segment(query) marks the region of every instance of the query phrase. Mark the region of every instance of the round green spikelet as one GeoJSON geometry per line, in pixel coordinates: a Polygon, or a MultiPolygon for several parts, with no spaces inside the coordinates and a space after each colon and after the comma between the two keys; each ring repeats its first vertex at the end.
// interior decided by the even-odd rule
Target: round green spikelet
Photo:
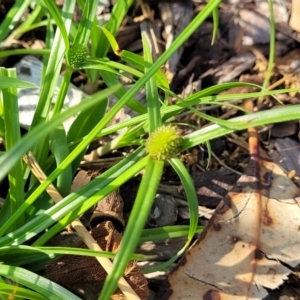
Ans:
{"type": "Polygon", "coordinates": [[[166,160],[171,158],[175,156],[180,152],[182,144],[183,139],[179,132],[176,128],[169,125],[163,125],[158,127],[155,131],[151,133],[146,143],[146,150],[151,157],[156,160],[166,160]]]}
{"type": "Polygon", "coordinates": [[[73,45],[69,50],[68,54],[69,64],[72,68],[77,69],[78,69],[81,67],[85,60],[88,54],[87,48],[83,46],[76,44],[78,45],[73,45]]]}

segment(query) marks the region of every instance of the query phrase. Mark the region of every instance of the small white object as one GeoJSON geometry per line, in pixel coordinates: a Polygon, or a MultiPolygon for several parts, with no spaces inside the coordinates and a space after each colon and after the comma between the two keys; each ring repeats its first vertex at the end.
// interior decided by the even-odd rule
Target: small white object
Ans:
{"type": "MultiPolygon", "coordinates": [[[[28,129],[31,125],[36,107],[39,99],[40,93],[40,88],[31,88],[29,89],[23,89],[19,90],[19,96],[18,100],[19,108],[19,117],[20,125],[25,128],[28,129]]],[[[22,60],[15,65],[16,70],[18,78],[22,80],[30,82],[40,87],[40,82],[42,75],[42,62],[34,56],[25,56],[22,60]]],[[[70,84],[65,100],[64,105],[64,109],[74,106],[81,102],[82,98],[86,96],[84,93],[72,84],[70,84]]],[[[58,85],[55,90],[55,96],[54,94],[53,104],[55,103],[59,90],[59,86],[64,76],[59,75],[58,85]]],[[[64,126],[67,132],[70,127],[75,118],[76,117],[72,117],[64,122],[64,126]]]]}

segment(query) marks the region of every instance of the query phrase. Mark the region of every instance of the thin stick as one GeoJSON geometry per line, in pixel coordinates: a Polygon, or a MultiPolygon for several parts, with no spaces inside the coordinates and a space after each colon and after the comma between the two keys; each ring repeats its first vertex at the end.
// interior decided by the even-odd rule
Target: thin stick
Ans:
{"type": "MultiPolygon", "coordinates": [[[[96,241],[89,233],[85,227],[77,217],[71,224],[79,236],[87,246],[90,249],[102,252],[104,252],[96,241]]],[[[24,155],[23,159],[30,168],[32,172],[41,183],[47,179],[47,177],[35,159],[32,153],[28,153],[27,155],[24,155]]],[[[118,282],[118,286],[127,299],[134,300],[141,300],[134,290],[131,287],[123,277],[121,277],[118,282]]],[[[47,192],[54,201],[56,203],[63,199],[63,198],[59,193],[53,184],[50,184],[46,190],[47,192]]],[[[110,259],[103,257],[95,257],[107,273],[110,274],[112,270],[112,262],[110,259]]]]}

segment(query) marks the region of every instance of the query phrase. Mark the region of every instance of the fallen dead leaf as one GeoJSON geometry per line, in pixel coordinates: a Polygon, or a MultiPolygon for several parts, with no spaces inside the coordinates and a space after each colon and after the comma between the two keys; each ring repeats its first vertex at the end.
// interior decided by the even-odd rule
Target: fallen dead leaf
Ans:
{"type": "Polygon", "coordinates": [[[265,288],[274,289],[281,285],[291,271],[287,266],[294,267],[300,262],[300,232],[299,228],[300,222],[299,191],[278,165],[270,160],[261,148],[256,145],[250,147],[251,157],[246,175],[241,176],[233,189],[218,206],[205,231],[186,254],[173,272],[169,276],[167,281],[154,299],[203,299],[207,300],[240,299],[261,299],[268,294],[265,288]]]}
{"type": "MultiPolygon", "coordinates": [[[[50,263],[46,268],[46,277],[51,280],[60,284],[87,300],[93,299],[97,299],[99,293],[102,287],[107,274],[101,265],[99,265],[94,257],[63,255],[58,259],[50,263]]],[[[92,228],[90,233],[102,250],[116,252],[119,248],[122,239],[122,235],[119,229],[124,227],[123,212],[123,201],[118,191],[114,191],[98,203],[96,208],[92,215],[90,224],[92,228]]],[[[125,272],[124,277],[141,299],[146,299],[149,293],[146,279],[135,261],[130,261],[125,272]]],[[[126,299],[119,289],[112,296],[112,300],[126,299]]],[[[87,248],[83,242],[79,242],[77,248],[87,248]]]]}
{"type": "Polygon", "coordinates": [[[296,31],[300,32],[300,25],[299,21],[300,13],[300,2],[297,0],[292,0],[291,19],[290,17],[289,25],[296,31]]]}

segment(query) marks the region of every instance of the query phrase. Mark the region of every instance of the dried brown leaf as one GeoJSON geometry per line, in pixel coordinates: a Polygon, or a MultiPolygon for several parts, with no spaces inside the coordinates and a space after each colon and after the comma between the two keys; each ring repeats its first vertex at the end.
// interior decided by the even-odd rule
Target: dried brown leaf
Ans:
{"type": "Polygon", "coordinates": [[[299,248],[300,244],[300,235],[299,226],[300,222],[299,191],[276,163],[272,162],[260,148],[256,147],[252,154],[247,173],[241,177],[233,189],[218,206],[205,231],[186,254],[176,269],[168,278],[168,282],[156,297],[156,299],[252,299],[261,299],[268,294],[264,288],[276,289],[286,279],[291,270],[281,263],[294,267],[300,262],[299,248]]]}
{"type": "MultiPolygon", "coordinates": [[[[46,277],[53,281],[62,285],[75,293],[80,295],[83,299],[96,299],[102,287],[107,274],[103,267],[99,264],[95,258],[80,256],[64,255],[57,260],[49,264],[46,268],[46,277]]],[[[122,239],[122,236],[118,228],[124,228],[123,211],[123,201],[118,191],[115,191],[99,202],[91,218],[93,227],[90,233],[100,247],[105,251],[117,252],[122,239]]],[[[148,292],[147,281],[136,263],[132,261],[128,265],[125,272],[124,277],[135,292],[141,299],[146,299],[148,292]]],[[[112,297],[112,299],[125,299],[118,289],[112,297]]],[[[76,246],[79,248],[88,248],[82,241],[76,246]]]]}
{"type": "Polygon", "coordinates": [[[299,21],[300,13],[300,2],[297,0],[292,0],[291,19],[290,17],[289,25],[296,31],[300,32],[300,25],[299,21]]]}

